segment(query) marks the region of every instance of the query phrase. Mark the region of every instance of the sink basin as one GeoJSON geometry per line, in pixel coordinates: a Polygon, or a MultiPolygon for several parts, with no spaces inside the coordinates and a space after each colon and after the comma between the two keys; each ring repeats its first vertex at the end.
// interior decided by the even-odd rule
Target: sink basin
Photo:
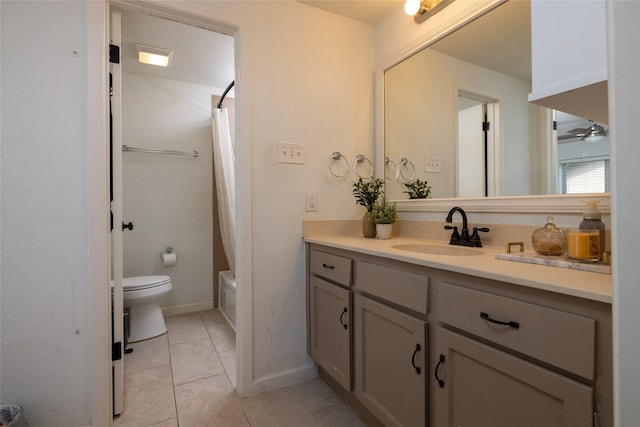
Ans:
{"type": "Polygon", "coordinates": [[[401,244],[392,246],[392,247],[396,249],[428,254],[451,256],[469,256],[480,255],[484,252],[478,248],[450,245],[424,244],[401,244]]]}

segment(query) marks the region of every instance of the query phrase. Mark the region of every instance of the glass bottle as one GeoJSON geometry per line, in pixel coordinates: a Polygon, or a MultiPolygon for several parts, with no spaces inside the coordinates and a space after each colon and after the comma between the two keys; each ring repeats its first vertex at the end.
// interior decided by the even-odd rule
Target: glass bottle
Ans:
{"type": "Polygon", "coordinates": [[[535,230],[532,235],[532,244],[535,251],[543,255],[561,256],[567,251],[567,239],[565,231],[562,229],[557,228],[553,222],[553,217],[549,216],[546,218],[547,223],[541,228],[535,230]]]}

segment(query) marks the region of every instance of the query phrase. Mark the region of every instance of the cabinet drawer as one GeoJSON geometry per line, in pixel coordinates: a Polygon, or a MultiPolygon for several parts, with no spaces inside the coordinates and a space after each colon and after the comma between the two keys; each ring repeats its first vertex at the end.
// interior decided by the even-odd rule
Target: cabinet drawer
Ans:
{"type": "Polygon", "coordinates": [[[310,255],[310,272],[313,274],[346,286],[351,286],[351,272],[352,260],[348,258],[312,249],[310,255]]]}
{"type": "Polygon", "coordinates": [[[542,306],[467,288],[449,283],[442,282],[438,293],[439,321],[512,349],[593,381],[595,373],[595,320],[585,317],[542,306]],[[511,325],[495,322],[512,322],[511,325]]]}
{"type": "Polygon", "coordinates": [[[416,274],[393,268],[365,262],[358,262],[357,285],[358,290],[408,308],[422,314],[426,314],[428,310],[428,289],[429,277],[416,274]]]}

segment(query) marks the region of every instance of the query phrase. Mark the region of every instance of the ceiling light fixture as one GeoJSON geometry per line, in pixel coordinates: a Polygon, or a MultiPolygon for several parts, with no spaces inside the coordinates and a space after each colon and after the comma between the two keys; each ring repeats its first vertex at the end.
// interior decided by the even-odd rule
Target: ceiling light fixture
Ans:
{"type": "Polygon", "coordinates": [[[134,47],[138,55],[138,60],[140,63],[158,66],[163,67],[167,67],[171,62],[173,54],[172,50],[165,49],[141,44],[134,43],[134,47]]]}
{"type": "Polygon", "coordinates": [[[407,15],[414,16],[415,23],[421,23],[441,10],[450,3],[455,0],[406,0],[404,8],[407,15]]]}

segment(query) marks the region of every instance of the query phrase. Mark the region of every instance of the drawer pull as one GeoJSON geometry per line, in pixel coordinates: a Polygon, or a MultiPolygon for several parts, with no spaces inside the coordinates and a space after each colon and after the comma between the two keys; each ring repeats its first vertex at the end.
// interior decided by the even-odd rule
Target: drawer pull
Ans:
{"type": "Polygon", "coordinates": [[[418,344],[417,342],[416,347],[413,353],[411,363],[414,368],[415,369],[417,374],[420,375],[421,371],[420,367],[415,365],[415,357],[417,353],[421,350],[421,347],[419,343],[418,344]]]}
{"type": "Polygon", "coordinates": [[[346,331],[347,328],[348,330],[348,324],[345,324],[343,321],[343,317],[348,311],[347,307],[344,307],[344,308],[341,314],[340,318],[340,322],[346,331]]]}
{"type": "Polygon", "coordinates": [[[519,329],[519,323],[514,321],[508,321],[508,322],[496,320],[491,318],[488,313],[482,312],[481,311],[480,316],[480,317],[485,320],[492,323],[501,325],[505,325],[515,329],[519,329]]]}
{"type": "Polygon", "coordinates": [[[335,268],[334,266],[329,264],[323,263],[322,266],[323,268],[331,270],[334,270],[335,268]]]}
{"type": "Polygon", "coordinates": [[[442,353],[439,357],[439,360],[435,368],[435,378],[437,381],[440,388],[444,388],[445,382],[444,384],[444,380],[443,380],[438,377],[438,373],[440,365],[445,362],[445,357],[442,353]]]}

